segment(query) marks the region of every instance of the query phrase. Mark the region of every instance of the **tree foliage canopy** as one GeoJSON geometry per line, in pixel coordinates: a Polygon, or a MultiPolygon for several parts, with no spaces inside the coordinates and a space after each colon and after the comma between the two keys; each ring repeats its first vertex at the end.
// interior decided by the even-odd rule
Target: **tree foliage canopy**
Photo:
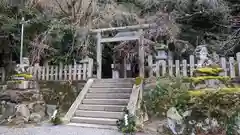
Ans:
{"type": "Polygon", "coordinates": [[[88,33],[89,29],[94,28],[112,27],[148,23],[156,23],[158,27],[143,32],[146,39],[157,44],[164,38],[170,43],[174,44],[176,52],[181,52],[181,54],[188,54],[196,46],[200,44],[207,44],[210,49],[219,52],[226,52],[225,55],[230,54],[235,51],[240,44],[238,28],[231,29],[237,24],[231,21],[233,16],[235,17],[239,15],[240,7],[240,3],[233,0],[22,0],[23,3],[20,7],[17,0],[10,0],[10,4],[8,0],[0,0],[0,35],[2,39],[0,47],[1,51],[10,48],[18,54],[19,51],[21,27],[20,22],[23,15],[30,22],[25,25],[24,43],[25,49],[24,54],[31,56],[31,63],[35,62],[41,59],[47,59],[54,63],[61,61],[68,63],[75,59],[82,59],[85,55],[94,56],[95,41],[93,36],[88,33]]]}

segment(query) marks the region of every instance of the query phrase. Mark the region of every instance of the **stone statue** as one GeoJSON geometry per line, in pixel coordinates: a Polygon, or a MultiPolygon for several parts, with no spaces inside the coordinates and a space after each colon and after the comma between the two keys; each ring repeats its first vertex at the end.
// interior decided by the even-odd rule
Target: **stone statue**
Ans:
{"type": "Polygon", "coordinates": [[[218,54],[215,52],[214,52],[211,54],[209,54],[208,50],[206,46],[207,45],[199,45],[195,50],[195,54],[198,61],[197,65],[198,69],[200,67],[202,67],[214,64],[218,64],[220,63],[220,59],[218,54]]]}
{"type": "Polygon", "coordinates": [[[171,107],[167,112],[167,121],[168,127],[172,132],[175,135],[181,134],[183,133],[186,126],[184,123],[184,118],[191,115],[191,111],[188,111],[184,112],[181,116],[175,107],[171,107]]]}
{"type": "Polygon", "coordinates": [[[29,59],[25,57],[23,59],[23,63],[21,64],[17,64],[15,70],[18,74],[19,73],[28,72],[30,64],[29,63],[29,59]]]}
{"type": "MultiPolygon", "coordinates": [[[[197,65],[197,69],[209,67],[209,68],[216,67],[214,66],[219,67],[220,61],[219,55],[215,52],[214,52],[211,54],[209,54],[207,49],[206,45],[199,45],[195,50],[195,54],[198,61],[197,65]]],[[[198,84],[194,86],[194,89],[199,89],[206,88],[213,88],[215,89],[223,86],[221,82],[219,80],[215,79],[206,79],[203,84],[198,84]]],[[[206,73],[201,73],[201,75],[199,73],[198,76],[208,76],[210,75],[208,74],[206,75],[206,73]]]]}
{"type": "Polygon", "coordinates": [[[198,68],[201,67],[205,66],[211,63],[212,63],[210,59],[209,60],[209,55],[206,45],[200,45],[196,47],[195,52],[196,57],[198,60],[197,66],[198,68]]]}
{"type": "Polygon", "coordinates": [[[26,72],[25,65],[21,64],[17,64],[15,70],[17,73],[21,73],[26,72]]]}

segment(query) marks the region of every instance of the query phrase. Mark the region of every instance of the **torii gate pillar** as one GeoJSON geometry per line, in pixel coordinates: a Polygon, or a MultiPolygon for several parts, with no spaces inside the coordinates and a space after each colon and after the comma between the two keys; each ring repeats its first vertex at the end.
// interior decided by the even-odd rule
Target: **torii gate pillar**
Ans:
{"type": "Polygon", "coordinates": [[[97,34],[97,79],[101,79],[102,75],[102,49],[101,38],[101,34],[99,31],[97,34]]]}
{"type": "Polygon", "coordinates": [[[141,28],[139,31],[139,37],[140,35],[139,40],[139,53],[138,51],[139,57],[139,76],[143,78],[144,78],[145,73],[144,64],[145,56],[144,58],[145,53],[144,49],[143,40],[144,36],[143,38],[143,31],[141,28]]]}

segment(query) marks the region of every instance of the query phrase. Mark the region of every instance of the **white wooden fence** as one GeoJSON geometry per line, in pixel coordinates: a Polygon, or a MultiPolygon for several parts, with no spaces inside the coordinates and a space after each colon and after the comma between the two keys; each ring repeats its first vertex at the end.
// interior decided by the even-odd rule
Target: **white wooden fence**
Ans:
{"type": "MultiPolygon", "coordinates": [[[[157,77],[165,75],[176,76],[178,75],[183,76],[192,76],[193,74],[194,69],[196,68],[197,64],[196,58],[193,55],[189,56],[189,60],[173,60],[159,61],[155,63],[154,64],[151,56],[149,56],[148,61],[149,72],[149,76],[155,76],[157,77]]],[[[240,76],[240,52],[236,54],[236,57],[227,57],[229,58],[221,57],[220,60],[220,65],[224,70],[224,72],[220,74],[223,76],[228,76],[233,77],[240,76]]]]}
{"type": "MultiPolygon", "coordinates": [[[[93,60],[91,59],[87,59],[82,61],[81,60],[80,64],[68,65],[59,64],[59,65],[40,66],[36,66],[30,67],[30,73],[31,73],[39,80],[85,80],[88,78],[93,76],[93,60]]],[[[157,77],[166,75],[175,76],[179,75],[182,76],[192,76],[193,72],[197,65],[197,61],[195,57],[192,55],[190,55],[188,60],[172,60],[160,61],[153,63],[152,57],[150,55],[148,58],[148,62],[149,76],[155,76],[157,77]]],[[[229,58],[221,57],[220,60],[220,64],[224,71],[224,72],[220,74],[223,76],[228,76],[233,77],[240,76],[240,52],[236,54],[236,57],[227,57],[229,58]]],[[[0,68],[0,81],[4,81],[6,78],[5,72],[4,68],[0,68]]]]}
{"type": "MultiPolygon", "coordinates": [[[[86,80],[91,77],[93,77],[93,59],[87,58],[89,59],[83,60],[78,64],[68,65],[64,65],[61,63],[58,65],[36,66],[38,65],[30,67],[30,73],[38,80],[86,80]]],[[[3,68],[0,68],[1,71],[0,72],[1,80],[4,81],[5,79],[5,73],[3,68]]]]}

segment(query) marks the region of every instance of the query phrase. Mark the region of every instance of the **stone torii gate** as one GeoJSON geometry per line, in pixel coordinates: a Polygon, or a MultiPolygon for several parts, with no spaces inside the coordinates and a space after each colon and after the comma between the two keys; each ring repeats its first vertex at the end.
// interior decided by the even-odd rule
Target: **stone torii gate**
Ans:
{"type": "Polygon", "coordinates": [[[143,29],[151,28],[157,25],[153,24],[143,24],[141,25],[137,25],[121,27],[106,28],[98,29],[93,29],[89,32],[93,33],[97,33],[97,72],[97,78],[100,79],[102,78],[102,43],[113,42],[127,41],[136,40],[139,42],[139,47],[138,51],[139,57],[139,76],[144,78],[144,52],[145,54],[143,43],[143,38],[144,40],[143,33],[143,29]],[[104,38],[102,37],[102,33],[109,31],[116,31],[120,32],[120,33],[116,34],[119,36],[104,38]],[[121,31],[128,32],[133,32],[138,34],[135,34],[124,36],[121,34],[121,31]],[[137,29],[137,33],[136,31],[137,29]]]}

